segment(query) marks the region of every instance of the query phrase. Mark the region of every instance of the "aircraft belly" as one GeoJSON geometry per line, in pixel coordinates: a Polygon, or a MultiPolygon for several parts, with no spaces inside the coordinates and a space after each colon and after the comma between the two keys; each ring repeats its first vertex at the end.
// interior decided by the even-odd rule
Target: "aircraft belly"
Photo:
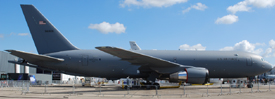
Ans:
{"type": "Polygon", "coordinates": [[[85,73],[86,75],[98,77],[115,78],[124,78],[130,76],[138,76],[141,74],[137,73],[137,71],[139,66],[129,65],[129,63],[126,63],[122,61],[122,62],[105,63],[103,62],[104,63],[89,64],[89,66],[84,66],[78,69],[80,73],[85,73]]]}

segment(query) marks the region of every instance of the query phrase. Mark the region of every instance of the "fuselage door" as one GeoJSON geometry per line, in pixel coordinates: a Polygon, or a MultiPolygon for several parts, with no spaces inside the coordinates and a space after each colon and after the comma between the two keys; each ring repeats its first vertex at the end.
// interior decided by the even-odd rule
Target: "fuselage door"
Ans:
{"type": "Polygon", "coordinates": [[[251,57],[247,57],[246,62],[247,62],[247,66],[252,66],[252,58],[251,57]]]}
{"type": "Polygon", "coordinates": [[[88,55],[83,55],[82,58],[82,66],[88,66],[88,55]]]}

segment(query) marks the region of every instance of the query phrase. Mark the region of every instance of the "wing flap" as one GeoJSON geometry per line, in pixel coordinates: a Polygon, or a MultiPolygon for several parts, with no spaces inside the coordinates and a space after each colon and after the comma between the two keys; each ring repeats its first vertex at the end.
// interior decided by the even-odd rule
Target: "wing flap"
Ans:
{"type": "Polygon", "coordinates": [[[28,61],[33,63],[41,61],[56,62],[60,62],[64,61],[64,59],[51,57],[50,56],[42,55],[35,54],[21,51],[13,50],[6,50],[6,51],[11,53],[9,54],[11,54],[24,59],[28,61]]]}

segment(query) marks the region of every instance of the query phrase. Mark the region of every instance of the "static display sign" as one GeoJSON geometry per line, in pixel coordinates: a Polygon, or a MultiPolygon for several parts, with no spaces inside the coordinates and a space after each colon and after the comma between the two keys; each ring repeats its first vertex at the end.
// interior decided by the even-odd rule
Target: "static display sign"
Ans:
{"type": "Polygon", "coordinates": [[[59,73],[56,73],[52,74],[52,80],[61,80],[61,74],[59,73]]]}
{"type": "Polygon", "coordinates": [[[29,75],[30,81],[32,83],[36,83],[35,75],[29,75]]]}

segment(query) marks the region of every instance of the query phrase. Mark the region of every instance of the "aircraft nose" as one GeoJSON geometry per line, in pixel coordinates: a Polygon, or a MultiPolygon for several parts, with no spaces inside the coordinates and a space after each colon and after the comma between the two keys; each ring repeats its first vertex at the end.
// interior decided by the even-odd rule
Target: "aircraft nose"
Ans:
{"type": "Polygon", "coordinates": [[[265,68],[269,70],[269,71],[272,70],[273,67],[272,64],[268,63],[267,62],[265,68]]]}

